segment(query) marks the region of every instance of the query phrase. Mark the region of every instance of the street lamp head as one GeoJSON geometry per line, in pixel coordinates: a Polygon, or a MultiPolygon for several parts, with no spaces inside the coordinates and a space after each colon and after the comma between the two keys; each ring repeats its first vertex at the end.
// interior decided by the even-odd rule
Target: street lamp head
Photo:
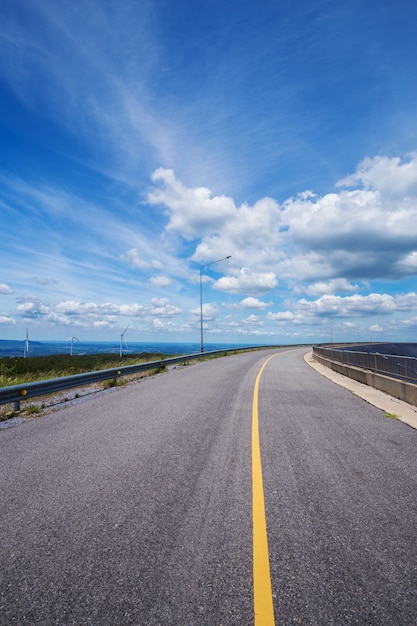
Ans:
{"type": "Polygon", "coordinates": [[[227,260],[231,258],[231,254],[227,256],[222,258],[214,261],[211,261],[205,264],[202,264],[200,267],[200,271],[204,268],[215,264],[225,260],[227,260]]]}

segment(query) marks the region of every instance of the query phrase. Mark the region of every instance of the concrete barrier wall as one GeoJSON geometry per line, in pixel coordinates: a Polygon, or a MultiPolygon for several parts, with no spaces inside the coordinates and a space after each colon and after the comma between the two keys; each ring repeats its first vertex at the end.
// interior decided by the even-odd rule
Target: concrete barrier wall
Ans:
{"type": "Polygon", "coordinates": [[[352,366],[339,363],[332,361],[314,353],[314,358],[323,365],[343,375],[362,383],[382,391],[388,394],[417,407],[417,386],[406,382],[385,376],[352,366]]]}

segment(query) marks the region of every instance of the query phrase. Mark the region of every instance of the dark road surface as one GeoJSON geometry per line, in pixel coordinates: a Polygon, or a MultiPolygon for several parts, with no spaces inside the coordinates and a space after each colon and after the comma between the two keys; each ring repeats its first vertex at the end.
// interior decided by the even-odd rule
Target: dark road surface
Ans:
{"type": "Polygon", "coordinates": [[[253,624],[251,441],[252,401],[256,376],[268,356],[276,354],[263,371],[259,389],[259,424],[275,624],[409,626],[417,624],[417,454],[417,432],[317,374],[302,359],[305,350],[251,352],[178,368],[136,384],[115,389],[17,427],[0,432],[0,624],[140,626],[244,626],[253,624]]]}

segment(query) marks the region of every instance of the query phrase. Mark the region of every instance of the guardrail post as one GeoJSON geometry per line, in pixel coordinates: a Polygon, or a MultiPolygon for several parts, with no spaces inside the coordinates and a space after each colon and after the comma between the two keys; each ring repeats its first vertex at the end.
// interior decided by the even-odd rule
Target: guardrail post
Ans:
{"type": "Polygon", "coordinates": [[[20,411],[20,401],[18,400],[14,402],[13,406],[13,410],[17,412],[20,411]]]}

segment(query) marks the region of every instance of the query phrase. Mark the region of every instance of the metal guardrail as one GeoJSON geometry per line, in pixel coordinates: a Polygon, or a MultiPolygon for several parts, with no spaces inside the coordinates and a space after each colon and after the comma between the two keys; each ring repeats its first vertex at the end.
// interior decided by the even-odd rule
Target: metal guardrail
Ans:
{"type": "Polygon", "coordinates": [[[366,370],[400,380],[413,384],[417,384],[417,359],[414,357],[410,357],[369,352],[365,352],[353,351],[342,348],[334,348],[313,346],[313,353],[324,358],[344,365],[351,366],[366,370]]]}
{"type": "Polygon", "coordinates": [[[66,389],[78,387],[106,380],[116,380],[121,377],[139,372],[165,367],[181,363],[185,365],[188,361],[199,359],[209,356],[215,356],[221,354],[233,353],[256,349],[260,349],[274,346],[257,346],[253,347],[244,347],[203,352],[167,358],[144,363],[140,363],[116,368],[101,370],[57,378],[0,388],[0,404],[14,403],[14,410],[20,410],[20,401],[53,393],[66,389]]]}

